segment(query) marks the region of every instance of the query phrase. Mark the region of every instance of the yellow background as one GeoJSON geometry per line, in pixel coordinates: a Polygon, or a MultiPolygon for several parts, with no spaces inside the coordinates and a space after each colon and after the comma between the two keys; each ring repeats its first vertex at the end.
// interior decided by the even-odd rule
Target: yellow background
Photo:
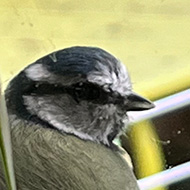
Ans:
{"type": "Polygon", "coordinates": [[[0,0],[0,6],[0,71],[3,83],[25,66],[46,54],[56,50],[75,45],[82,45],[97,46],[105,49],[113,54],[125,63],[131,75],[135,90],[150,98],[154,99],[179,91],[190,86],[190,0],[146,0],[142,1],[132,0],[85,0],[87,1],[79,0],[75,1],[63,0],[0,0]]]}

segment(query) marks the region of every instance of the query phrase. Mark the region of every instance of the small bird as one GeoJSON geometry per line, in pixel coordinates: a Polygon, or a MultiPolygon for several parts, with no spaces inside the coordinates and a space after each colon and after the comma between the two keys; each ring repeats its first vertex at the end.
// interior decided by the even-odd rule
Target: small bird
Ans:
{"type": "MultiPolygon", "coordinates": [[[[129,75],[124,65],[115,57],[102,49],[94,47],[85,47],[77,46],[57,51],[43,57],[28,66],[12,79],[5,92],[6,101],[11,128],[11,132],[14,166],[17,186],[18,190],[113,190],[138,190],[137,181],[132,170],[122,156],[121,150],[113,143],[114,139],[123,132],[129,121],[127,115],[127,111],[137,111],[150,109],[154,107],[153,103],[133,92],[129,75]]],[[[3,184],[2,174],[0,174],[0,189],[5,189],[5,184],[3,184]]]]}

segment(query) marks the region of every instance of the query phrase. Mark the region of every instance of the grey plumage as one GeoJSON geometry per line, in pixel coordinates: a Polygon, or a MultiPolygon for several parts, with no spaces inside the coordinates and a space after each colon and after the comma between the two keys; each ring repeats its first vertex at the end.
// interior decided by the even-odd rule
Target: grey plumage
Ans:
{"type": "Polygon", "coordinates": [[[121,133],[128,120],[126,112],[132,110],[140,110],[153,108],[153,104],[149,101],[133,93],[129,76],[125,68],[122,63],[110,54],[103,50],[98,48],[84,47],[72,47],[53,53],[42,58],[27,67],[16,76],[10,83],[5,93],[11,126],[11,130],[15,171],[18,189],[23,190],[44,189],[65,189],[69,190],[102,189],[134,189],[138,189],[135,178],[130,168],[121,155],[120,152],[112,142],[115,137],[121,133]]]}
{"type": "Polygon", "coordinates": [[[18,129],[14,128],[12,132],[15,134],[13,138],[13,148],[16,176],[18,183],[18,189],[37,190],[52,190],[50,189],[59,190],[86,190],[125,189],[139,189],[136,187],[136,181],[130,168],[120,154],[98,144],[82,140],[73,136],[61,134],[54,130],[42,128],[37,126],[31,126],[26,128],[24,125],[18,129]]]}

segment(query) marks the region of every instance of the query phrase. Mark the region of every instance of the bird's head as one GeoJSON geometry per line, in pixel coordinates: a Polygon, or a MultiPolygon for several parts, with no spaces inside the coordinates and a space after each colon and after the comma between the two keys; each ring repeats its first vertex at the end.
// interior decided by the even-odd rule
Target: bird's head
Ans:
{"type": "Polygon", "coordinates": [[[155,106],[151,102],[133,92],[129,75],[124,65],[116,58],[107,52],[99,48],[89,47],[71,47],[50,54],[42,58],[31,64],[18,74],[10,83],[6,91],[6,97],[9,114],[26,121],[26,122],[40,124],[45,127],[50,127],[56,129],[61,132],[74,135],[82,139],[89,140],[111,146],[113,140],[122,130],[128,120],[126,111],[143,110],[149,109],[155,106]]]}

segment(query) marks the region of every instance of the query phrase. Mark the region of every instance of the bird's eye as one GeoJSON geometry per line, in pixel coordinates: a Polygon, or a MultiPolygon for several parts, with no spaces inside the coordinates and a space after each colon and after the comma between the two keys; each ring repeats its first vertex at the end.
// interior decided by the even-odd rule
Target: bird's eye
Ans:
{"type": "Polygon", "coordinates": [[[92,101],[96,101],[100,99],[102,94],[103,94],[103,93],[100,87],[97,86],[93,84],[83,83],[78,83],[73,86],[74,90],[74,94],[73,92],[74,97],[77,101],[84,100],[92,101]]]}
{"type": "Polygon", "coordinates": [[[45,83],[41,84],[35,84],[33,85],[28,89],[24,91],[23,95],[32,95],[34,96],[49,95],[68,94],[72,96],[75,101],[79,102],[83,100],[90,101],[96,103],[104,103],[107,99],[108,96],[106,92],[100,87],[94,84],[90,83],[78,83],[71,86],[63,86],[59,84],[52,84],[45,83]]]}

